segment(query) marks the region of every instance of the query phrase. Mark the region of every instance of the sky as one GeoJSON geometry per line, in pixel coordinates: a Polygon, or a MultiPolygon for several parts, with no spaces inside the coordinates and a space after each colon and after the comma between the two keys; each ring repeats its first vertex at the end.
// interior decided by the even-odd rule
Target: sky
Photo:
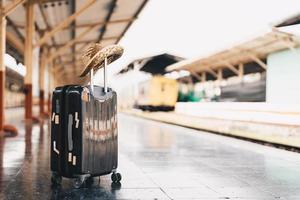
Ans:
{"type": "Polygon", "coordinates": [[[208,55],[225,49],[256,36],[261,35],[270,29],[274,24],[278,23],[287,18],[300,13],[300,0],[149,0],[144,9],[122,39],[119,44],[123,46],[125,50],[123,57],[110,66],[110,73],[114,74],[135,59],[165,53],[170,53],[188,59],[192,59],[208,55]]]}

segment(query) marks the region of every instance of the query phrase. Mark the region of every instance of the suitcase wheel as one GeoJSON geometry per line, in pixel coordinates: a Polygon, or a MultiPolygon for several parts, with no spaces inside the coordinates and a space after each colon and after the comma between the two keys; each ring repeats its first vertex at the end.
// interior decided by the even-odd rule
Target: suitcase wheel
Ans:
{"type": "Polygon", "coordinates": [[[62,177],[55,172],[52,172],[51,181],[53,185],[61,185],[62,179],[62,177]]]}
{"type": "Polygon", "coordinates": [[[114,173],[116,172],[112,173],[111,178],[112,182],[117,183],[115,182],[120,182],[122,178],[122,177],[120,173],[114,173]]]}
{"type": "Polygon", "coordinates": [[[73,184],[74,188],[78,189],[82,187],[83,186],[85,182],[85,178],[79,177],[77,178],[75,178],[73,184]]]}

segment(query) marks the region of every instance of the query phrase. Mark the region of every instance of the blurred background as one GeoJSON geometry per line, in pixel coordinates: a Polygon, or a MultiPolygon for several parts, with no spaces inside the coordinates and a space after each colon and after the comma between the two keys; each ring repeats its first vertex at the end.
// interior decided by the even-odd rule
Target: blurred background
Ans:
{"type": "MultiPolygon", "coordinates": [[[[23,43],[26,31],[24,17],[25,9],[19,6],[8,17],[6,52],[4,62],[6,73],[4,104],[5,108],[25,106],[25,98],[23,94],[29,82],[32,87],[32,105],[40,105],[40,113],[46,112],[54,87],[66,84],[89,84],[88,80],[78,79],[78,74],[82,70],[80,58],[82,52],[90,43],[98,41],[104,45],[118,43],[125,48],[123,57],[109,66],[108,75],[108,85],[118,92],[118,105],[121,112],[185,126],[212,131],[296,147],[300,146],[298,132],[300,105],[299,70],[300,52],[299,48],[300,36],[300,19],[299,10],[300,2],[296,0],[284,1],[259,0],[247,1],[232,0],[222,1],[191,0],[187,1],[175,0],[149,0],[151,1],[124,2],[112,4],[98,1],[96,6],[87,2],[87,10],[81,13],[81,8],[86,6],[83,1],[75,3],[65,1],[40,3],[36,5],[36,48],[32,48],[31,71],[26,74],[25,62],[27,57],[22,55],[23,43]],[[95,20],[106,15],[87,15],[103,4],[108,14],[113,13],[107,21],[108,25],[99,28],[102,22],[88,24],[91,16],[95,20]],[[190,116],[197,120],[226,120],[229,124],[219,126],[213,121],[208,126],[201,123],[185,124],[177,115],[188,120],[190,116]],[[63,26],[63,22],[76,27],[75,32],[65,28],[56,33],[63,26]],[[264,128],[252,123],[262,123],[273,131],[271,138],[264,128]],[[68,9],[76,9],[74,15],[79,12],[78,18],[62,20],[74,11],[68,9]],[[55,31],[44,32],[52,26],[55,31]],[[54,61],[43,61],[43,56],[50,59],[54,61]],[[238,128],[231,126],[231,123],[237,124],[238,128]],[[131,12],[125,10],[132,8],[131,12]],[[59,24],[58,29],[54,24],[59,24]]],[[[103,85],[103,71],[99,69],[94,78],[94,84],[103,85]]],[[[9,113],[7,119],[14,118],[9,113]]]]}
{"type": "MultiPolygon", "coordinates": [[[[30,199],[43,199],[51,194],[53,199],[92,199],[96,198],[123,199],[214,199],[300,199],[300,158],[300,0],[294,0],[221,0],[6,0],[0,0],[2,11],[0,35],[0,56],[0,114],[0,182],[0,195],[9,196],[30,199]],[[90,85],[89,79],[77,77],[83,69],[81,54],[91,44],[98,42],[104,46],[118,44],[125,48],[123,56],[107,68],[108,85],[118,93],[120,169],[125,176],[121,191],[113,191],[108,178],[90,190],[73,190],[67,182],[66,187],[58,191],[49,186],[49,148],[51,105],[52,92],[56,87],[69,84],[90,85]]],[[[103,70],[99,69],[92,80],[97,85],[103,86],[103,70]]]]}

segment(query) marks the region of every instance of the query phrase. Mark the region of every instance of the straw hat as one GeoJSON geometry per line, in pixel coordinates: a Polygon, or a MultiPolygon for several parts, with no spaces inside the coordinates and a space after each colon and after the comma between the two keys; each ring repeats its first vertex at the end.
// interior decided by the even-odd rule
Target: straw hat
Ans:
{"type": "Polygon", "coordinates": [[[106,57],[107,59],[107,64],[109,64],[113,62],[122,56],[123,52],[123,48],[121,46],[117,45],[111,45],[104,47],[102,47],[99,43],[95,43],[90,46],[89,47],[82,56],[82,62],[85,68],[84,69],[79,76],[79,77],[83,77],[87,75],[90,71],[93,68],[95,72],[99,69],[103,67],[104,67],[104,62],[106,57]]]}

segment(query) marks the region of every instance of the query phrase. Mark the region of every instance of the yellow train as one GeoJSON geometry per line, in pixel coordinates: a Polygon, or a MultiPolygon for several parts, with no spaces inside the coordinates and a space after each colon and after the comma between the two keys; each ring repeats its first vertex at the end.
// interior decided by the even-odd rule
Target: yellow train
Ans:
{"type": "Polygon", "coordinates": [[[154,76],[154,77],[147,81],[140,83],[138,87],[138,97],[136,107],[142,110],[155,111],[170,111],[174,110],[176,102],[177,102],[178,94],[178,84],[176,80],[168,78],[161,76],[154,76]]]}

